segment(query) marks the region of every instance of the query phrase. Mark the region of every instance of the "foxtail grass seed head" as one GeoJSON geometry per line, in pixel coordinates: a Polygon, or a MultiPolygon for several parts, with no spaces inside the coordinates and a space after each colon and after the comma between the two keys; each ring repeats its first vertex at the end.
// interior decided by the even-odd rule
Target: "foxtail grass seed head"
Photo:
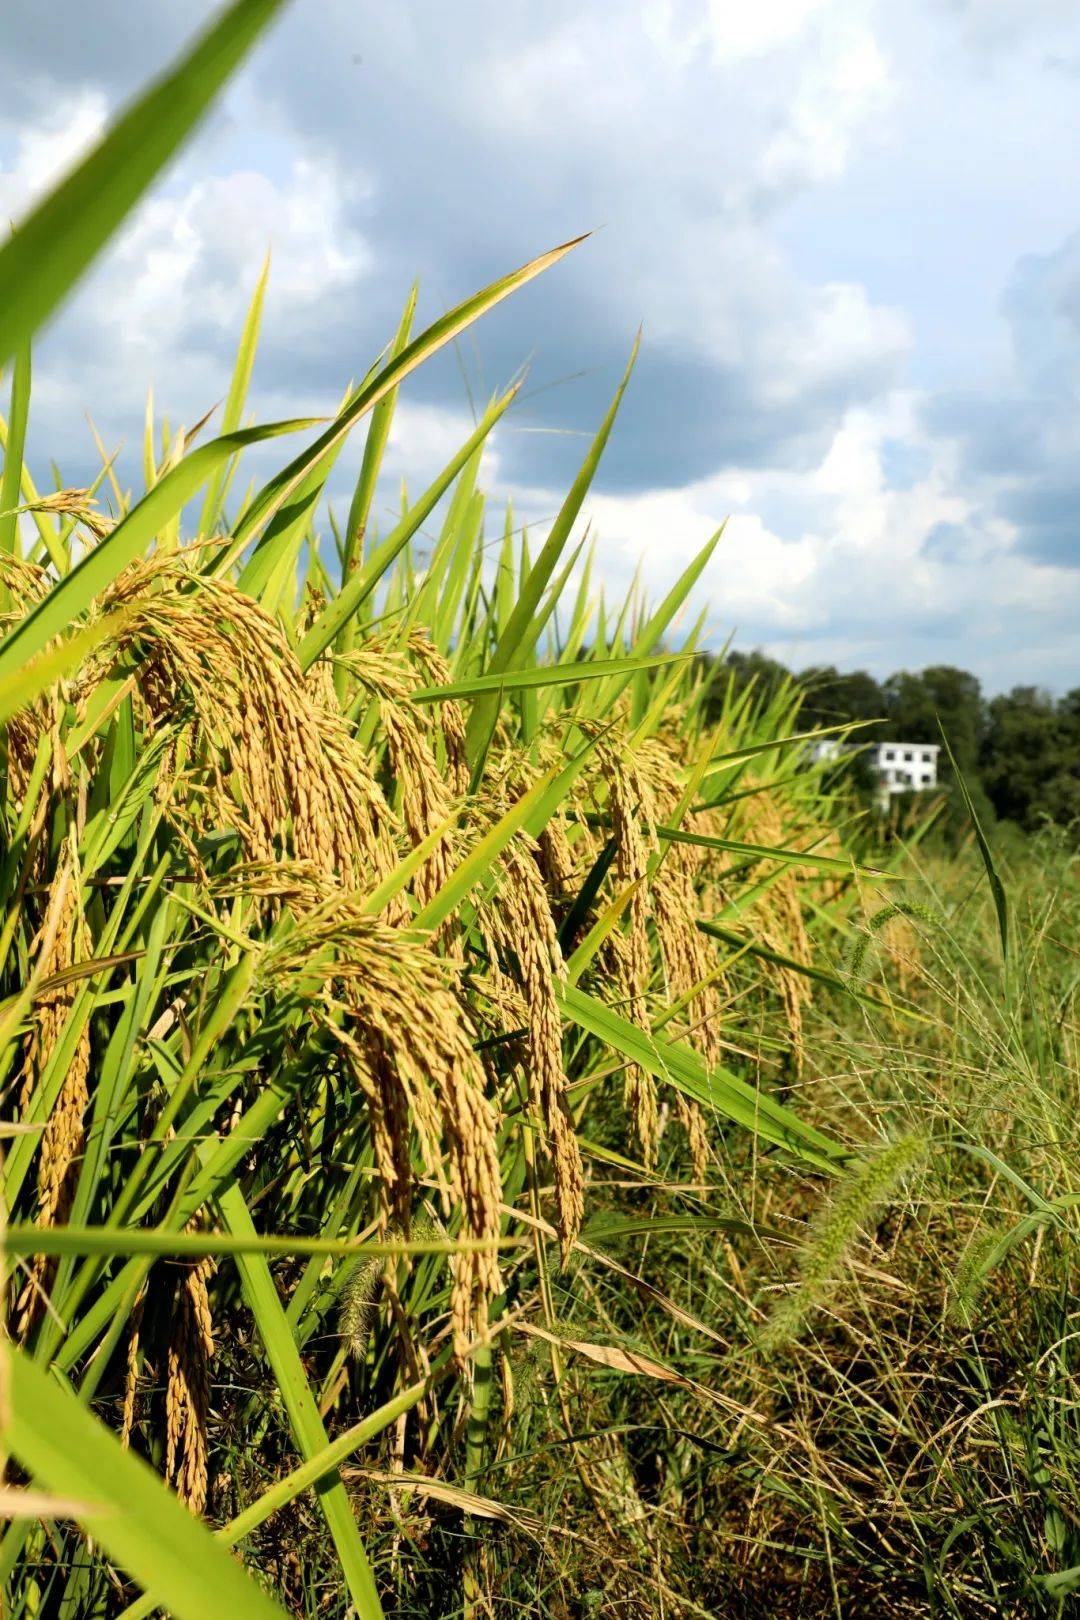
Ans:
{"type": "Polygon", "coordinates": [[[859,981],[864,977],[869,949],[874,940],[898,920],[919,921],[931,927],[944,927],[943,919],[933,908],[917,902],[897,902],[883,905],[867,919],[866,930],[857,936],[848,959],[847,970],[852,980],[859,981]]]}
{"type": "Polygon", "coordinates": [[[987,1285],[995,1252],[1001,1244],[1002,1232],[992,1229],[974,1231],[961,1255],[948,1293],[947,1312],[949,1321],[959,1328],[970,1329],[976,1320],[979,1303],[987,1285]]]}
{"type": "Polygon", "coordinates": [[[351,1268],[342,1290],[339,1318],[339,1333],[353,1359],[360,1360],[364,1355],[374,1319],[376,1298],[385,1262],[379,1259],[357,1260],[351,1268]]]}
{"type": "Polygon", "coordinates": [[[800,1260],[797,1287],[776,1307],[758,1338],[764,1351],[780,1350],[799,1335],[812,1311],[825,1302],[839,1283],[852,1248],[864,1228],[901,1182],[925,1160],[931,1145],[925,1135],[909,1134],[871,1153],[855,1164],[816,1220],[813,1232],[800,1260]]]}
{"type": "MultiPolygon", "coordinates": [[[[369,1259],[358,1259],[350,1266],[342,1286],[338,1322],[339,1334],[354,1360],[362,1360],[372,1331],[380,1286],[392,1261],[376,1257],[369,1259]]],[[[436,1242],[445,1237],[428,1216],[412,1218],[407,1228],[394,1222],[386,1228],[385,1241],[436,1242]]]]}

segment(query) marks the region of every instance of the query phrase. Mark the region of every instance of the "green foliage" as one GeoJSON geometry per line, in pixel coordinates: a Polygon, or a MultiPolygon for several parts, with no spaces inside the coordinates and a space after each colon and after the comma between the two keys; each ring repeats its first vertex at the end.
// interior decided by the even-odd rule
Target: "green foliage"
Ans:
{"type": "Polygon", "coordinates": [[[1019,687],[990,701],[980,763],[983,783],[998,815],[1015,822],[1028,832],[1035,831],[1045,818],[1064,826],[1080,824],[1080,688],[1055,702],[1049,695],[1032,687],[1019,687]]]}

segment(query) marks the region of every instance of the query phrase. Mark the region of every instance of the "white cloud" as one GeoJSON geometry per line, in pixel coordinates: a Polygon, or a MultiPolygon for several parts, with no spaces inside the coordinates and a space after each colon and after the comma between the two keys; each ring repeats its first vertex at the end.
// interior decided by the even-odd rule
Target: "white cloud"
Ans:
{"type": "Polygon", "coordinates": [[[40,122],[21,125],[16,133],[13,156],[6,165],[0,162],[0,216],[16,221],[54,184],[65,174],[99,136],[105,127],[107,112],[106,99],[100,91],[83,88],[57,106],[47,109],[40,122]]]}
{"type": "Polygon", "coordinates": [[[947,7],[961,16],[969,38],[980,45],[1005,46],[1027,38],[1072,27],[1076,20],[1075,0],[942,0],[947,7]]]}
{"type": "Polygon", "coordinates": [[[644,26],[655,46],[673,59],[684,63],[694,53],[705,49],[715,67],[727,67],[785,50],[802,43],[814,24],[838,4],[838,0],[757,0],[756,4],[732,4],[730,0],[653,0],[643,7],[644,26]]]}
{"type": "MultiPolygon", "coordinates": [[[[819,464],[805,474],[740,470],[675,488],[625,495],[594,493],[588,501],[600,573],[619,593],[639,568],[646,592],[656,598],[726,518],[724,534],[685,618],[710,603],[712,639],[721,640],[736,627],[741,646],[760,645],[800,666],[815,662],[864,663],[883,675],[899,663],[898,644],[909,648],[909,662],[953,661],[958,608],[969,640],[964,659],[993,689],[1022,675],[1036,656],[1068,680],[1072,615],[1080,611],[1080,571],[1037,565],[1014,549],[1015,529],[1001,520],[984,520],[957,487],[954,447],[921,436],[918,398],[898,391],[878,408],[849,410],[819,464]],[[928,471],[905,490],[891,487],[884,468],[884,445],[899,434],[928,451],[928,471]],[[940,526],[970,526],[960,558],[939,555],[926,542],[940,526]],[[770,508],[811,515],[809,522],[768,520],[770,508]]],[[[533,490],[529,499],[537,511],[549,506],[551,497],[533,490]]]]}
{"type": "MultiPolygon", "coordinates": [[[[348,218],[349,192],[330,171],[298,157],[280,179],[248,168],[177,183],[143,203],[38,350],[31,421],[38,442],[48,434],[49,452],[67,467],[90,450],[82,413],[89,408],[109,444],[140,442],[143,402],[151,385],[159,413],[189,425],[225,394],[237,343],[261,263],[269,248],[273,260],[263,319],[264,342],[278,341],[283,334],[300,343],[304,332],[321,325],[325,300],[339,296],[369,273],[371,261],[366,244],[348,218]]],[[[286,393],[271,389],[261,396],[257,364],[251,404],[264,419],[333,410],[349,378],[347,372],[326,377],[321,390],[299,380],[286,393]]]]}
{"type": "Polygon", "coordinates": [[[763,184],[787,186],[798,182],[823,182],[838,179],[845,171],[853,144],[866,135],[888,106],[894,91],[888,64],[867,18],[838,10],[827,13],[816,50],[809,54],[785,124],[765,147],[759,167],[763,184]]]}
{"type": "Polygon", "coordinates": [[[180,195],[155,196],[141,208],[133,224],[121,237],[94,292],[95,313],[115,327],[119,340],[152,361],[194,324],[216,328],[225,337],[238,333],[257,267],[269,247],[274,260],[266,317],[287,320],[293,307],[332,297],[359,278],[371,262],[363,240],[348,222],[348,193],[329,171],[298,158],[281,181],[250,169],[198,180],[180,195]]]}
{"type": "Polygon", "coordinates": [[[821,17],[831,0],[758,0],[753,4],[732,4],[727,0],[708,0],[708,31],[714,61],[726,64],[769,53],[792,45],[805,35],[811,22],[821,17]]]}
{"type": "MultiPolygon", "coordinates": [[[[419,493],[422,485],[430,482],[435,473],[453,458],[473,432],[477,423],[465,408],[454,409],[414,400],[402,395],[396,405],[384,463],[386,471],[395,478],[405,477],[414,496],[419,493]]],[[[500,423],[485,442],[479,484],[483,487],[497,484],[499,480],[499,448],[503,429],[500,423]]]]}

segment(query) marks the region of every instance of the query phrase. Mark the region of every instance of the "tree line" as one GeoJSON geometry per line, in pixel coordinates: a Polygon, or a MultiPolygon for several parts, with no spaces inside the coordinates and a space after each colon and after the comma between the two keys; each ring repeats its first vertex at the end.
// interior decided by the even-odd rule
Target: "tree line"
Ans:
{"type": "MultiPolygon", "coordinates": [[[[980,816],[1015,823],[1028,833],[1047,821],[1080,827],[1080,686],[1057,698],[1037,686],[1022,685],[988,699],[976,675],[950,665],[934,665],[917,672],[899,671],[881,682],[865,671],[842,672],[832,666],[813,666],[796,674],[761,652],[731,652],[722,664],[737,692],[751,684],[764,694],[795,678],[804,690],[799,727],[806,730],[852,721],[870,722],[856,734],[861,740],[939,743],[944,733],[980,816]]],[[[940,782],[951,797],[958,798],[954,774],[943,750],[939,767],[940,782]]],[[[719,705],[722,682],[715,683],[713,700],[719,705]]]]}

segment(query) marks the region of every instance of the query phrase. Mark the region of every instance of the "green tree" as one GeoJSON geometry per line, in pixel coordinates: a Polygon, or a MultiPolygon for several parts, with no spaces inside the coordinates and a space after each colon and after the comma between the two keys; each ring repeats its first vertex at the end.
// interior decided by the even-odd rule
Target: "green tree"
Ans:
{"type": "Polygon", "coordinates": [[[918,673],[900,672],[889,677],[884,686],[891,730],[898,739],[939,744],[943,730],[959,767],[966,777],[977,772],[980,746],[986,725],[986,711],[979,680],[969,672],[949,665],[933,665],[918,673]]]}
{"type": "Polygon", "coordinates": [[[885,696],[882,687],[875,678],[865,671],[842,673],[833,666],[810,667],[798,677],[806,690],[801,712],[802,721],[807,729],[829,726],[848,721],[879,722],[859,731],[859,741],[873,741],[884,735],[886,710],[885,696]]]}
{"type": "Polygon", "coordinates": [[[986,788],[998,814],[1016,822],[1027,830],[1034,830],[1046,817],[1066,825],[1080,817],[1080,691],[1074,689],[1056,704],[1047,692],[1025,685],[991,700],[988,710],[988,726],[981,754],[982,775],[986,788]]]}

